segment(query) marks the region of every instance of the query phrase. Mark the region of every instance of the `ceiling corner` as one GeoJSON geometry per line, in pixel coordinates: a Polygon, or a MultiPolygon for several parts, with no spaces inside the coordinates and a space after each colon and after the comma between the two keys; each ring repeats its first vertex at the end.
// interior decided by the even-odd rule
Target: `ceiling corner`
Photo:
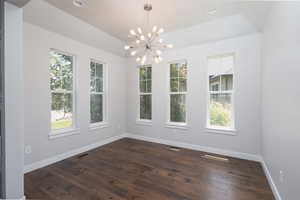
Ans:
{"type": "Polygon", "coordinates": [[[30,0],[5,0],[8,2],[12,4],[16,5],[16,6],[21,8],[25,6],[30,0]]]}

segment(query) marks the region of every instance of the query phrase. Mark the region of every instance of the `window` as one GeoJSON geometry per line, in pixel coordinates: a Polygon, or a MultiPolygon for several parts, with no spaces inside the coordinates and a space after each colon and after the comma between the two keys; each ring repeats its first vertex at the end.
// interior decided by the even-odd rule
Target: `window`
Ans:
{"type": "Polygon", "coordinates": [[[234,58],[234,54],[227,54],[227,55],[211,57],[208,58],[208,82],[209,88],[208,92],[209,97],[208,106],[208,121],[207,119],[208,128],[221,129],[234,129],[233,99],[234,86],[233,85],[233,78],[234,58]]]}
{"type": "Polygon", "coordinates": [[[106,80],[105,69],[105,64],[101,62],[95,60],[91,60],[90,65],[90,123],[92,126],[96,126],[101,124],[105,122],[106,120],[106,89],[105,78],[106,80]]]}
{"type": "Polygon", "coordinates": [[[170,64],[169,77],[169,123],[174,123],[184,125],[186,124],[186,105],[187,83],[187,63],[185,62],[178,62],[170,64]]]}
{"type": "Polygon", "coordinates": [[[63,129],[73,128],[75,127],[74,112],[74,93],[75,95],[74,88],[74,83],[73,79],[74,75],[74,56],[63,53],[58,51],[52,50],[50,52],[50,78],[51,100],[51,127],[52,131],[55,131],[63,129]]]}
{"type": "Polygon", "coordinates": [[[139,120],[152,120],[152,69],[151,65],[147,65],[139,68],[139,120]]]}

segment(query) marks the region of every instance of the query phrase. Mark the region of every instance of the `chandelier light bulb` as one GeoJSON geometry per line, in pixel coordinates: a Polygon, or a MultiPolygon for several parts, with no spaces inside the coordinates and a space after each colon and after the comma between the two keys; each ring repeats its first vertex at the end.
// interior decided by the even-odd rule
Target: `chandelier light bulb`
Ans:
{"type": "Polygon", "coordinates": [[[136,62],[140,62],[141,61],[141,57],[137,57],[136,60],[136,62]]]}
{"type": "Polygon", "coordinates": [[[140,40],[144,41],[145,40],[145,36],[143,35],[141,35],[140,38],[140,40]]]}
{"type": "Polygon", "coordinates": [[[163,27],[162,29],[161,27],[158,32],[158,34],[162,34],[164,31],[163,27]]]}
{"type": "Polygon", "coordinates": [[[156,50],[156,54],[159,55],[163,54],[162,53],[162,51],[160,50],[156,50]]]}
{"type": "Polygon", "coordinates": [[[136,44],[140,44],[140,40],[136,40],[136,44]]]}
{"type": "Polygon", "coordinates": [[[152,34],[150,33],[148,33],[148,37],[151,38],[152,36],[152,34]]]}
{"type": "Polygon", "coordinates": [[[128,46],[127,44],[124,48],[125,50],[129,50],[130,48],[129,44],[128,46]]]}
{"type": "Polygon", "coordinates": [[[131,54],[133,56],[135,56],[137,52],[136,51],[132,51],[131,54]]]}
{"type": "Polygon", "coordinates": [[[141,62],[142,64],[143,65],[144,65],[147,59],[147,57],[148,56],[144,55],[141,62]]]}
{"type": "Polygon", "coordinates": [[[134,30],[130,30],[130,34],[134,36],[136,35],[136,32],[134,30]]]}
{"type": "Polygon", "coordinates": [[[139,26],[137,29],[139,34],[142,34],[142,30],[139,26]]]}
{"type": "Polygon", "coordinates": [[[154,59],[156,64],[158,64],[160,61],[158,57],[155,57],[154,59]]]}
{"type": "Polygon", "coordinates": [[[173,44],[169,44],[165,46],[168,48],[173,48],[173,44]]]}
{"type": "Polygon", "coordinates": [[[157,26],[154,26],[152,30],[152,31],[154,34],[157,30],[157,26]]]}

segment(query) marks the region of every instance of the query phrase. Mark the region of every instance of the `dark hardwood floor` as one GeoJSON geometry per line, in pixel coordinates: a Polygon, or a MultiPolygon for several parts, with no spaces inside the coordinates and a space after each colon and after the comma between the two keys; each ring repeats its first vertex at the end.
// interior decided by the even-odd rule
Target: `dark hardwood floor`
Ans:
{"type": "Polygon", "coordinates": [[[108,200],[226,200],[273,200],[274,198],[260,163],[226,157],[230,160],[228,161],[213,160],[202,157],[208,153],[183,149],[177,152],[170,150],[164,145],[129,139],[123,139],[80,155],[65,160],[44,168],[32,172],[25,175],[25,194],[28,199],[87,200],[91,199],[108,200]]]}

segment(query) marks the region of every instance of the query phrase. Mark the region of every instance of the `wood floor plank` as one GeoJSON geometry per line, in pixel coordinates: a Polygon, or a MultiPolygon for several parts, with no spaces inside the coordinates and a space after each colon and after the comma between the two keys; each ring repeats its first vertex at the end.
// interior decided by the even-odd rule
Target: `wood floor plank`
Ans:
{"type": "MultiPolygon", "coordinates": [[[[257,200],[274,200],[274,197],[269,186],[260,163],[227,157],[228,162],[203,158],[206,152],[195,151],[186,149],[180,149],[180,151],[172,151],[167,147],[169,146],[126,138],[77,156],[73,157],[38,170],[32,172],[25,175],[25,194],[28,199],[59,199],[110,200],[257,200]]],[[[208,154],[210,155],[219,156],[214,154],[208,154]]]]}

